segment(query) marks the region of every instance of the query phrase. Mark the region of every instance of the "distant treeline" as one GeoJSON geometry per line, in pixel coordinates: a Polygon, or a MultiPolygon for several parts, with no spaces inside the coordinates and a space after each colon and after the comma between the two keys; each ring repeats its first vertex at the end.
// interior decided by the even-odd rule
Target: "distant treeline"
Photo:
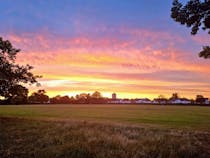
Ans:
{"type": "Polygon", "coordinates": [[[101,94],[100,92],[96,91],[93,93],[92,94],[88,93],[83,93],[79,94],[74,97],[64,96],[57,95],[57,96],[51,98],[47,95],[45,90],[38,90],[37,92],[33,92],[30,96],[22,95],[10,97],[9,99],[0,99],[0,104],[97,104],[108,103],[108,98],[104,98],[101,94]]]}
{"type": "Polygon", "coordinates": [[[201,95],[197,95],[195,99],[196,100],[184,98],[179,97],[177,93],[173,93],[171,97],[170,98],[166,98],[162,95],[161,95],[157,98],[151,100],[147,98],[125,99],[121,99],[117,98],[115,92],[111,99],[109,98],[103,97],[101,93],[97,91],[91,94],[89,93],[82,93],[75,96],[70,97],[66,95],[67,96],[62,96],[58,95],[54,97],[51,98],[47,95],[45,90],[38,90],[37,92],[33,92],[29,97],[28,94],[23,94],[19,93],[19,95],[14,95],[10,97],[7,99],[0,99],[0,104],[108,104],[106,103],[113,104],[163,104],[161,105],[168,104],[180,104],[189,105],[196,104],[209,105],[209,101],[208,98],[205,98],[201,95]]]}

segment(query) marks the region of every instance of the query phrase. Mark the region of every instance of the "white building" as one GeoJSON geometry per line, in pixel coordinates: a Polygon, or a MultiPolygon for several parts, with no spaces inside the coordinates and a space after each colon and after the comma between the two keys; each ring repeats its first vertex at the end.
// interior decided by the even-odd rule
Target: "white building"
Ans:
{"type": "Polygon", "coordinates": [[[153,102],[147,98],[142,98],[140,99],[136,99],[135,98],[134,103],[139,104],[151,104],[153,102]]]}
{"type": "Polygon", "coordinates": [[[209,104],[209,102],[208,98],[205,98],[205,104],[209,104]]]}
{"type": "Polygon", "coordinates": [[[117,99],[113,100],[110,100],[109,103],[114,104],[131,104],[133,102],[131,100],[127,99],[117,99]]]}
{"type": "Polygon", "coordinates": [[[178,99],[173,99],[169,101],[171,104],[191,104],[191,100],[189,100],[185,98],[176,98],[178,99]]]}

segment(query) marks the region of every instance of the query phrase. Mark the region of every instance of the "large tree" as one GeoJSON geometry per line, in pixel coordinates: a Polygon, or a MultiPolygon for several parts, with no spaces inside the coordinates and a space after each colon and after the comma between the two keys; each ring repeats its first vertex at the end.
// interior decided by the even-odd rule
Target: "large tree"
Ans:
{"type": "MultiPolygon", "coordinates": [[[[177,22],[181,24],[191,28],[191,34],[193,35],[197,34],[198,30],[201,28],[204,30],[208,31],[208,34],[210,34],[210,0],[202,0],[204,1],[198,0],[190,0],[184,5],[180,2],[178,0],[174,0],[172,4],[173,5],[171,9],[171,17],[177,22]]],[[[203,50],[199,53],[199,56],[205,58],[210,58],[210,46],[203,46],[203,50]]]]}
{"type": "Polygon", "coordinates": [[[28,91],[28,90],[22,85],[28,83],[30,84],[37,83],[37,78],[41,76],[36,76],[30,71],[33,67],[29,65],[25,65],[25,66],[17,64],[15,61],[17,53],[21,51],[20,50],[13,47],[13,45],[8,40],[4,40],[0,36],[0,97],[2,97],[9,102],[11,102],[11,99],[16,98],[21,96],[25,96],[28,91]],[[20,94],[20,92],[22,92],[25,94],[20,94]]]}

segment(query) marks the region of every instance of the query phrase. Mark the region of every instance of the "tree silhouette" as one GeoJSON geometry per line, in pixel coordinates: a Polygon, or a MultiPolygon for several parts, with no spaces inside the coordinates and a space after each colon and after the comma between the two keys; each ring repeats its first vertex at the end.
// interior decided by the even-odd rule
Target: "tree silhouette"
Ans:
{"type": "MultiPolygon", "coordinates": [[[[202,1],[198,0],[189,0],[186,5],[184,5],[177,0],[174,0],[172,4],[171,13],[171,17],[177,22],[181,24],[191,28],[191,34],[194,35],[198,33],[199,28],[201,28],[208,31],[208,34],[210,34],[210,0],[206,0],[202,1]]],[[[210,47],[208,46],[204,46],[202,51],[199,53],[199,57],[208,58],[210,58],[210,47]]]]}
{"type": "Polygon", "coordinates": [[[102,98],[102,96],[100,92],[96,91],[92,94],[93,99],[94,98],[102,98]]]}
{"type": "Polygon", "coordinates": [[[168,99],[175,100],[179,98],[179,97],[178,93],[173,93],[171,97],[168,99]]]}
{"type": "Polygon", "coordinates": [[[37,83],[37,78],[41,76],[35,76],[29,71],[34,68],[33,67],[29,65],[21,66],[15,63],[16,56],[19,51],[20,53],[20,50],[13,47],[11,43],[7,40],[2,40],[4,39],[0,37],[0,97],[2,97],[9,101],[10,102],[12,98],[16,95],[20,95],[19,96],[21,95],[16,93],[23,92],[24,94],[22,95],[25,95],[26,91],[26,88],[21,85],[28,83],[30,84],[37,83]]]}
{"type": "Polygon", "coordinates": [[[30,103],[47,103],[49,101],[49,97],[46,95],[46,91],[44,90],[39,90],[36,92],[32,93],[31,97],[30,95],[28,99],[30,103]]]}
{"type": "Polygon", "coordinates": [[[55,104],[60,103],[61,97],[62,96],[58,95],[57,96],[50,98],[50,103],[55,104]]]}

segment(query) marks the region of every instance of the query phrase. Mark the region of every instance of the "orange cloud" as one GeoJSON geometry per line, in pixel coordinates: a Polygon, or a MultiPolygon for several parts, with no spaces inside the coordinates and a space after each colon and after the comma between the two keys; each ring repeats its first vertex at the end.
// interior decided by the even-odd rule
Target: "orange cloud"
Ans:
{"type": "MultiPolygon", "coordinates": [[[[17,48],[21,48],[22,50],[17,59],[19,63],[24,64],[28,63],[35,66],[34,73],[43,75],[44,78],[40,80],[42,87],[49,91],[50,96],[56,93],[67,94],[73,94],[76,92],[81,92],[99,90],[107,94],[114,91],[124,96],[135,97],[145,95],[151,97],[161,93],[167,95],[175,91],[180,92],[187,96],[192,96],[199,92],[206,95],[210,94],[206,88],[210,85],[209,63],[201,61],[188,52],[177,46],[186,42],[181,37],[165,32],[159,32],[144,30],[124,28],[120,28],[118,34],[123,34],[126,38],[114,36],[108,37],[89,37],[85,36],[73,37],[68,37],[58,36],[48,33],[28,33],[20,35],[10,34],[6,36],[17,48]]],[[[31,87],[32,90],[38,89],[35,87],[31,87]]]]}

